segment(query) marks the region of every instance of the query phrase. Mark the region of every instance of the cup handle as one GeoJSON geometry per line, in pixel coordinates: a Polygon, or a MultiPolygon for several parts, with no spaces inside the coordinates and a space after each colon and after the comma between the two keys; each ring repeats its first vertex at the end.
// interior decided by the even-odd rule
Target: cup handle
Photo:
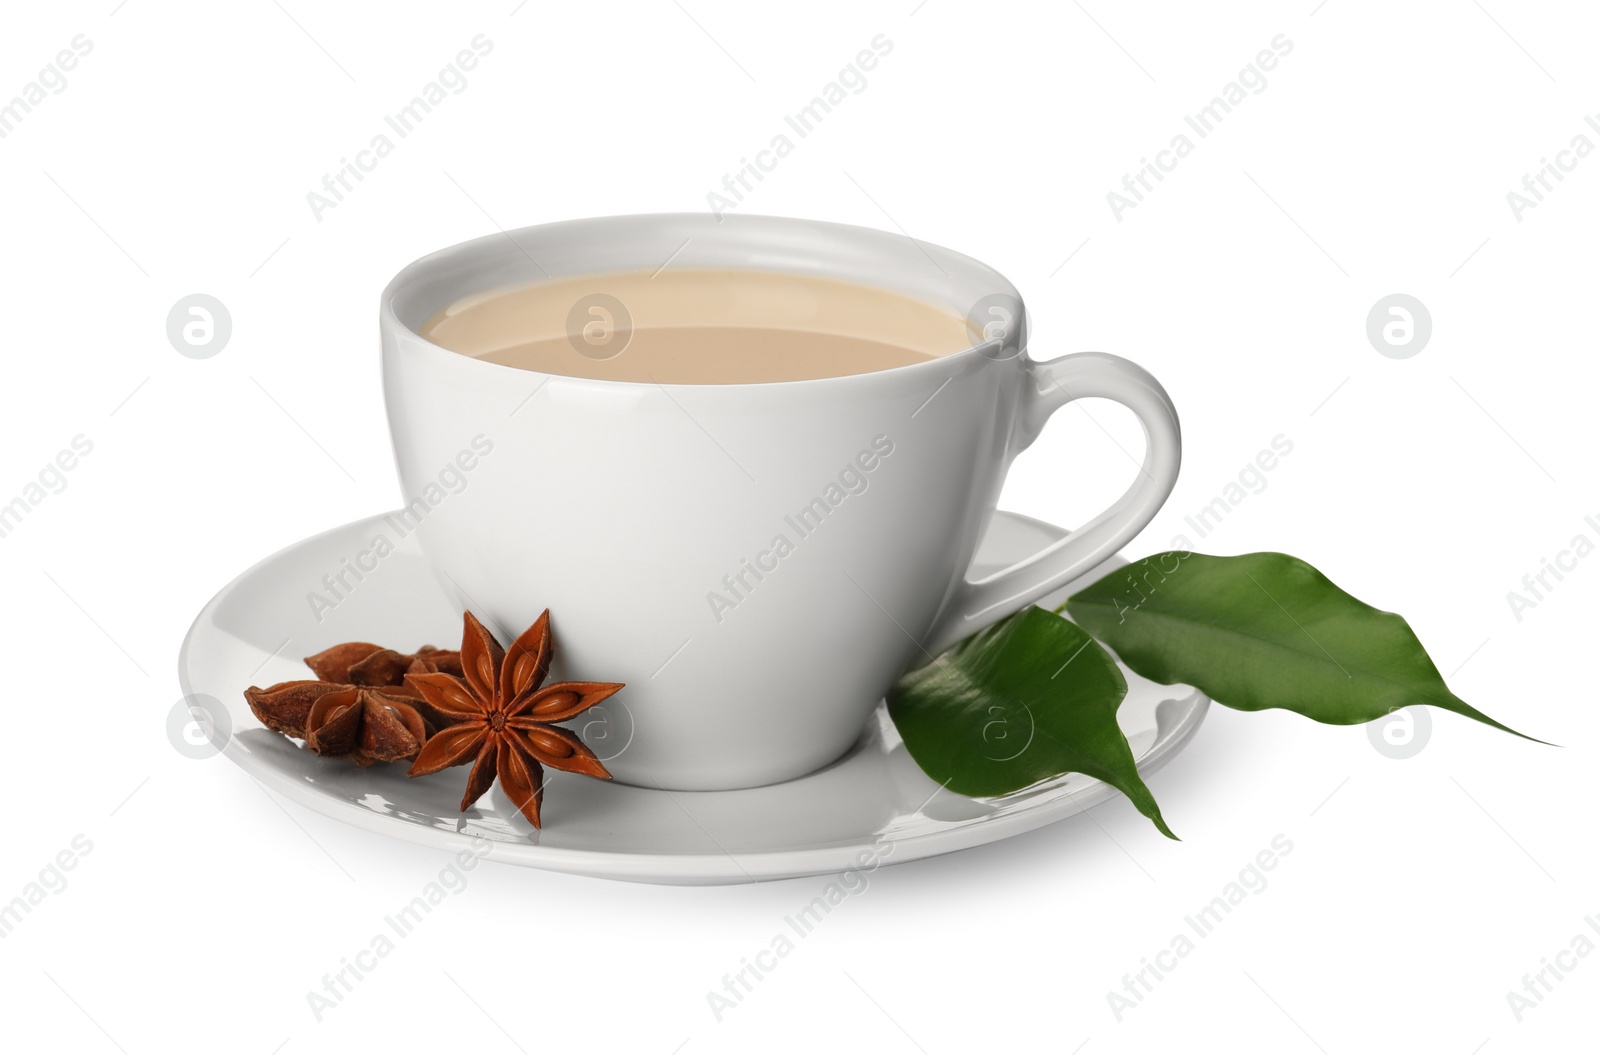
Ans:
{"type": "Polygon", "coordinates": [[[1104,352],[1069,354],[1048,362],[1028,364],[1027,391],[1019,417],[1013,453],[1029,447],[1053,413],[1076,398],[1101,397],[1121,403],[1138,415],[1146,436],[1146,450],[1139,476],[1115,504],[1063,539],[1010,567],[977,581],[965,580],[957,589],[924,646],[934,656],[960,640],[996,622],[1075,579],[1114,554],[1148,524],[1175,486],[1181,458],[1180,429],[1176,411],[1164,388],[1143,367],[1104,352]]]}

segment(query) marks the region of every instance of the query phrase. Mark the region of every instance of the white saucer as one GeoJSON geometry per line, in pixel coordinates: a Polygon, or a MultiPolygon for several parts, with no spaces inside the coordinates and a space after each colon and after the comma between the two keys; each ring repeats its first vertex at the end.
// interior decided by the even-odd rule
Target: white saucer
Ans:
{"type": "MultiPolygon", "coordinates": [[[[179,654],[180,681],[187,697],[214,697],[225,754],[269,788],[320,813],[367,829],[456,852],[486,839],[491,859],[559,871],[625,880],[682,884],[734,883],[838,872],[872,861],[900,863],[1000,840],[1075,814],[1118,794],[1103,782],[1075,773],[1002,798],[973,800],[944,790],[916,767],[881,704],[854,750],[833,765],[803,778],[757,789],[721,792],[664,792],[550,771],[541,830],[533,829],[494,788],[465,814],[458,813],[465,769],[408,780],[404,765],[358,768],[341,759],[322,759],[259,724],[241,695],[245,687],[311,677],[299,659],[340,641],[368,640],[398,648],[457,645],[461,620],[412,541],[402,541],[358,582],[346,573],[351,589],[317,623],[306,596],[342,569],[380,533],[397,538],[381,516],[309,537],[256,564],[218,593],[200,612],[179,654]]],[[[1196,689],[1152,683],[1123,668],[1131,689],[1117,716],[1143,774],[1149,774],[1186,745],[1210,704],[1196,689]]],[[[1013,514],[997,513],[986,531],[974,576],[1008,565],[1064,534],[1064,530],[1013,514]]],[[[1081,580],[1092,581],[1123,562],[1114,559],[1081,580]]],[[[1053,605],[1079,584],[1044,602],[1053,605]]]]}

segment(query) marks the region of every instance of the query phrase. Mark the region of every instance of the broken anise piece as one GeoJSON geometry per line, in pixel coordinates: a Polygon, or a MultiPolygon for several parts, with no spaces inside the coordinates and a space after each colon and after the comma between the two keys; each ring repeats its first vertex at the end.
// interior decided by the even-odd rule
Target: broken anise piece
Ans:
{"type": "Polygon", "coordinates": [[[320,681],[337,684],[381,687],[402,685],[406,674],[419,663],[423,664],[422,669],[461,674],[459,653],[426,645],[409,655],[366,642],[350,642],[333,646],[304,660],[320,681]]]}
{"type": "Polygon", "coordinates": [[[440,730],[423,747],[407,775],[421,776],[473,761],[460,809],[464,812],[498,780],[509,799],[536,828],[540,826],[544,766],[610,780],[604,765],[574,734],[553,724],[578,715],[624,687],[621,683],[561,682],[543,686],[553,653],[548,610],[506,650],[469,611],[465,613],[461,654],[462,676],[442,672],[409,674],[406,680],[435,711],[456,723],[440,730]]]}
{"type": "Polygon", "coordinates": [[[298,739],[304,739],[306,735],[306,720],[313,705],[324,695],[342,690],[345,686],[309,680],[280,683],[263,689],[252,686],[243,693],[253,712],[262,724],[273,730],[298,739]]]}
{"type": "Polygon", "coordinates": [[[416,705],[422,702],[399,689],[385,689],[311,681],[293,681],[261,689],[252,686],[244,694],[254,714],[270,729],[306,741],[306,748],[321,756],[346,757],[360,765],[413,759],[434,728],[416,705]]]}
{"type": "Polygon", "coordinates": [[[379,761],[411,760],[436,728],[455,720],[438,714],[404,680],[408,673],[461,672],[459,653],[426,645],[409,655],[366,642],[341,643],[305,659],[318,680],[284,682],[262,690],[253,686],[243,693],[256,717],[270,729],[306,741],[306,747],[318,755],[348,757],[363,767],[379,761]]]}
{"type": "Polygon", "coordinates": [[[322,756],[346,756],[361,766],[415,758],[432,730],[418,710],[407,701],[372,688],[352,686],[321,696],[312,706],[306,719],[306,747],[322,756]]]}

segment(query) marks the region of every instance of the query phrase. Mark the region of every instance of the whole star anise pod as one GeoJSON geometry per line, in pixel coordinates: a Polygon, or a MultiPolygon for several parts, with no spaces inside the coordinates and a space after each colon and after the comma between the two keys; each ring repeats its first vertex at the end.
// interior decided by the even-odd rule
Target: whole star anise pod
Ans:
{"type": "Polygon", "coordinates": [[[465,613],[461,658],[463,676],[441,673],[408,674],[407,681],[435,711],[455,722],[428,739],[407,775],[424,776],[452,766],[473,762],[460,808],[464,813],[497,779],[510,800],[536,828],[540,826],[544,766],[610,780],[604,765],[575,735],[554,725],[584,712],[624,687],[618,683],[562,682],[544,686],[553,652],[548,609],[506,650],[469,611],[465,613]]]}
{"type": "Polygon", "coordinates": [[[360,766],[413,759],[436,728],[451,721],[435,714],[417,692],[404,684],[405,674],[460,670],[459,654],[425,645],[414,654],[403,654],[364,641],[336,645],[304,660],[319,680],[284,682],[262,690],[253,686],[243,693],[255,714],[268,728],[305,741],[306,748],[321,756],[348,757],[360,766]]]}

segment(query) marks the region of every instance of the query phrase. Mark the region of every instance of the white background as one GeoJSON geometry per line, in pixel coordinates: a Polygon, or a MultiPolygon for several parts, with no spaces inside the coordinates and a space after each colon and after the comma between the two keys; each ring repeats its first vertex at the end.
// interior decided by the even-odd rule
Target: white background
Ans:
{"type": "MultiPolygon", "coordinates": [[[[1589,557],[1518,621],[1505,596],[1600,516],[1593,461],[1595,237],[1600,160],[1586,159],[1519,221],[1505,197],[1600,113],[1593,15],[1582,6],[1463,0],[1242,4],[847,3],[425,4],[101,3],[9,6],[0,36],[0,101],[23,86],[79,33],[94,49],[0,144],[5,373],[0,500],[11,500],[79,433],[94,449],[0,546],[11,660],[5,675],[7,832],[0,901],[16,896],[80,833],[94,848],[0,945],[0,1028],[12,1050],[301,1052],[460,1045],[490,1051],[985,1050],[1022,1043],[1064,1053],[1174,1050],[1543,1052],[1591,1049],[1600,955],[1585,959],[1518,1023],[1505,997],[1600,914],[1593,823],[1596,721],[1591,677],[1600,557],[1589,557]],[[826,880],[708,889],[659,889],[489,865],[319,1023],[305,999],[446,863],[441,854],[349,828],[270,797],[225,758],[185,759],[167,741],[177,647],[193,613],[240,569],[295,539],[398,504],[377,376],[376,296],[392,272],[426,251],[505,227],[599,214],[694,209],[879,33],[894,51],[738,208],[900,229],[993,263],[1029,298],[1037,358],[1095,348],[1135,358],[1164,380],[1185,419],[1185,469],[1172,501],[1132,551],[1163,550],[1181,533],[1206,552],[1292,551],[1362,598],[1406,614],[1460,696],[1559,747],[1540,747],[1439,712],[1421,753],[1395,761],[1355,730],[1220,708],[1151,787],[1183,843],[1167,842],[1125,802],[997,845],[880,872],[720,1023],[706,1001],[826,880]],[[479,33],[494,45],[468,82],[334,209],[315,219],[305,197],[479,33]],[[1253,895],[1119,1023],[1106,998],[1281,832],[1294,848],[1253,895]],[[1294,50],[1139,206],[1115,219],[1105,197],[1280,33],[1294,50]],[[164,334],[169,307],[200,291],[231,309],[232,341],[210,360],[181,358],[164,334]],[[1434,335],[1415,358],[1381,357],[1364,334],[1371,305],[1401,291],[1428,305],[1434,335]],[[1280,433],[1294,452],[1203,542],[1183,526],[1280,433]]],[[[1123,411],[1097,404],[1060,415],[1008,481],[1005,507],[1070,525],[1102,507],[1127,481],[1141,439],[1123,411]]]]}

